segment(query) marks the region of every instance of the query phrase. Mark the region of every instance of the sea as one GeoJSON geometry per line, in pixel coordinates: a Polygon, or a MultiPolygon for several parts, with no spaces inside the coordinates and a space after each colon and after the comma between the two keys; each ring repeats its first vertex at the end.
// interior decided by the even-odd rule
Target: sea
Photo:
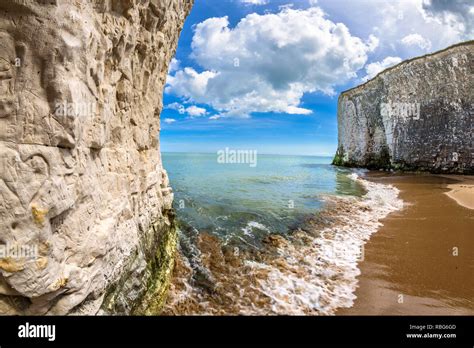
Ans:
{"type": "Polygon", "coordinates": [[[391,212],[403,208],[396,187],[374,183],[363,178],[366,172],[333,166],[331,157],[274,155],[258,154],[255,163],[231,163],[220,161],[217,153],[162,153],[162,160],[174,192],[174,201],[180,238],[179,256],[165,314],[244,314],[248,315],[287,314],[334,314],[339,307],[350,307],[353,303],[358,273],[357,263],[363,258],[363,245],[378,228],[382,219],[391,212]]]}

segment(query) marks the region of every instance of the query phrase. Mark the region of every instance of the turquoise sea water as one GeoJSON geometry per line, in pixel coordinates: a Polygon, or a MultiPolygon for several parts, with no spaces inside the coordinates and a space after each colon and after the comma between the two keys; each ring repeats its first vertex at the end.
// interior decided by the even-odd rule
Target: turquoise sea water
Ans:
{"type": "Polygon", "coordinates": [[[218,154],[182,153],[163,153],[163,165],[168,172],[175,195],[174,205],[177,212],[180,229],[186,234],[194,234],[204,232],[217,236],[225,243],[234,243],[258,246],[262,238],[270,233],[285,233],[297,227],[307,216],[315,214],[322,206],[322,195],[352,195],[359,196],[363,194],[363,189],[354,181],[348,178],[349,170],[335,167],[330,164],[332,159],[328,157],[258,155],[255,168],[248,164],[228,164],[218,163],[218,154]]]}

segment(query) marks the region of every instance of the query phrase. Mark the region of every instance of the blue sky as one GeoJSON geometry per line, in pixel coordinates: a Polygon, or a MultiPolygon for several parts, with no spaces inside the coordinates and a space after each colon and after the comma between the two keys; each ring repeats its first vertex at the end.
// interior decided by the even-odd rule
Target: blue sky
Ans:
{"type": "Polygon", "coordinates": [[[161,117],[161,150],[165,152],[215,152],[226,147],[242,149],[257,149],[259,153],[313,155],[333,155],[337,147],[337,99],[340,92],[362,83],[384,69],[403,60],[438,50],[458,42],[473,38],[474,6],[471,0],[357,0],[298,0],[293,2],[277,0],[196,0],[195,5],[185,24],[179,43],[176,56],[171,65],[164,97],[164,107],[161,117]]]}

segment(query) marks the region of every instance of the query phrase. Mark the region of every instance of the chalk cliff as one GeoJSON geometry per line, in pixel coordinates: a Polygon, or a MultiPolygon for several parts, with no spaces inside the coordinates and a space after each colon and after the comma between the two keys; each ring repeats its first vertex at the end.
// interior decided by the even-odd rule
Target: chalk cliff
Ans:
{"type": "Polygon", "coordinates": [[[163,90],[169,63],[174,54],[184,21],[192,6],[191,0],[0,0],[0,314],[48,314],[149,313],[159,309],[171,271],[176,240],[172,207],[173,194],[161,162],[158,139],[163,90]]]}
{"type": "Polygon", "coordinates": [[[360,167],[425,171],[440,173],[457,173],[474,174],[474,40],[456,45],[435,53],[405,61],[382,72],[371,80],[340,95],[338,104],[339,147],[333,164],[360,167]]]}

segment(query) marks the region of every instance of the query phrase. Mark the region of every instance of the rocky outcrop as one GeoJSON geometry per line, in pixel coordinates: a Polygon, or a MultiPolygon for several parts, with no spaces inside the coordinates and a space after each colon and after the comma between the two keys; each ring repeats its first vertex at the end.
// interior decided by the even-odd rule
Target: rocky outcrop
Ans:
{"type": "Polygon", "coordinates": [[[456,45],[435,53],[403,62],[382,72],[373,79],[362,85],[342,93],[339,98],[338,109],[339,147],[333,164],[373,168],[395,169],[449,173],[474,174],[474,40],[456,45]]]}
{"type": "Polygon", "coordinates": [[[176,243],[172,206],[173,195],[160,156],[158,139],[163,90],[169,63],[174,53],[183,23],[192,6],[192,0],[0,0],[0,314],[49,314],[146,313],[148,309],[147,299],[152,298],[155,310],[164,294],[173,262],[173,254],[176,243]]]}

